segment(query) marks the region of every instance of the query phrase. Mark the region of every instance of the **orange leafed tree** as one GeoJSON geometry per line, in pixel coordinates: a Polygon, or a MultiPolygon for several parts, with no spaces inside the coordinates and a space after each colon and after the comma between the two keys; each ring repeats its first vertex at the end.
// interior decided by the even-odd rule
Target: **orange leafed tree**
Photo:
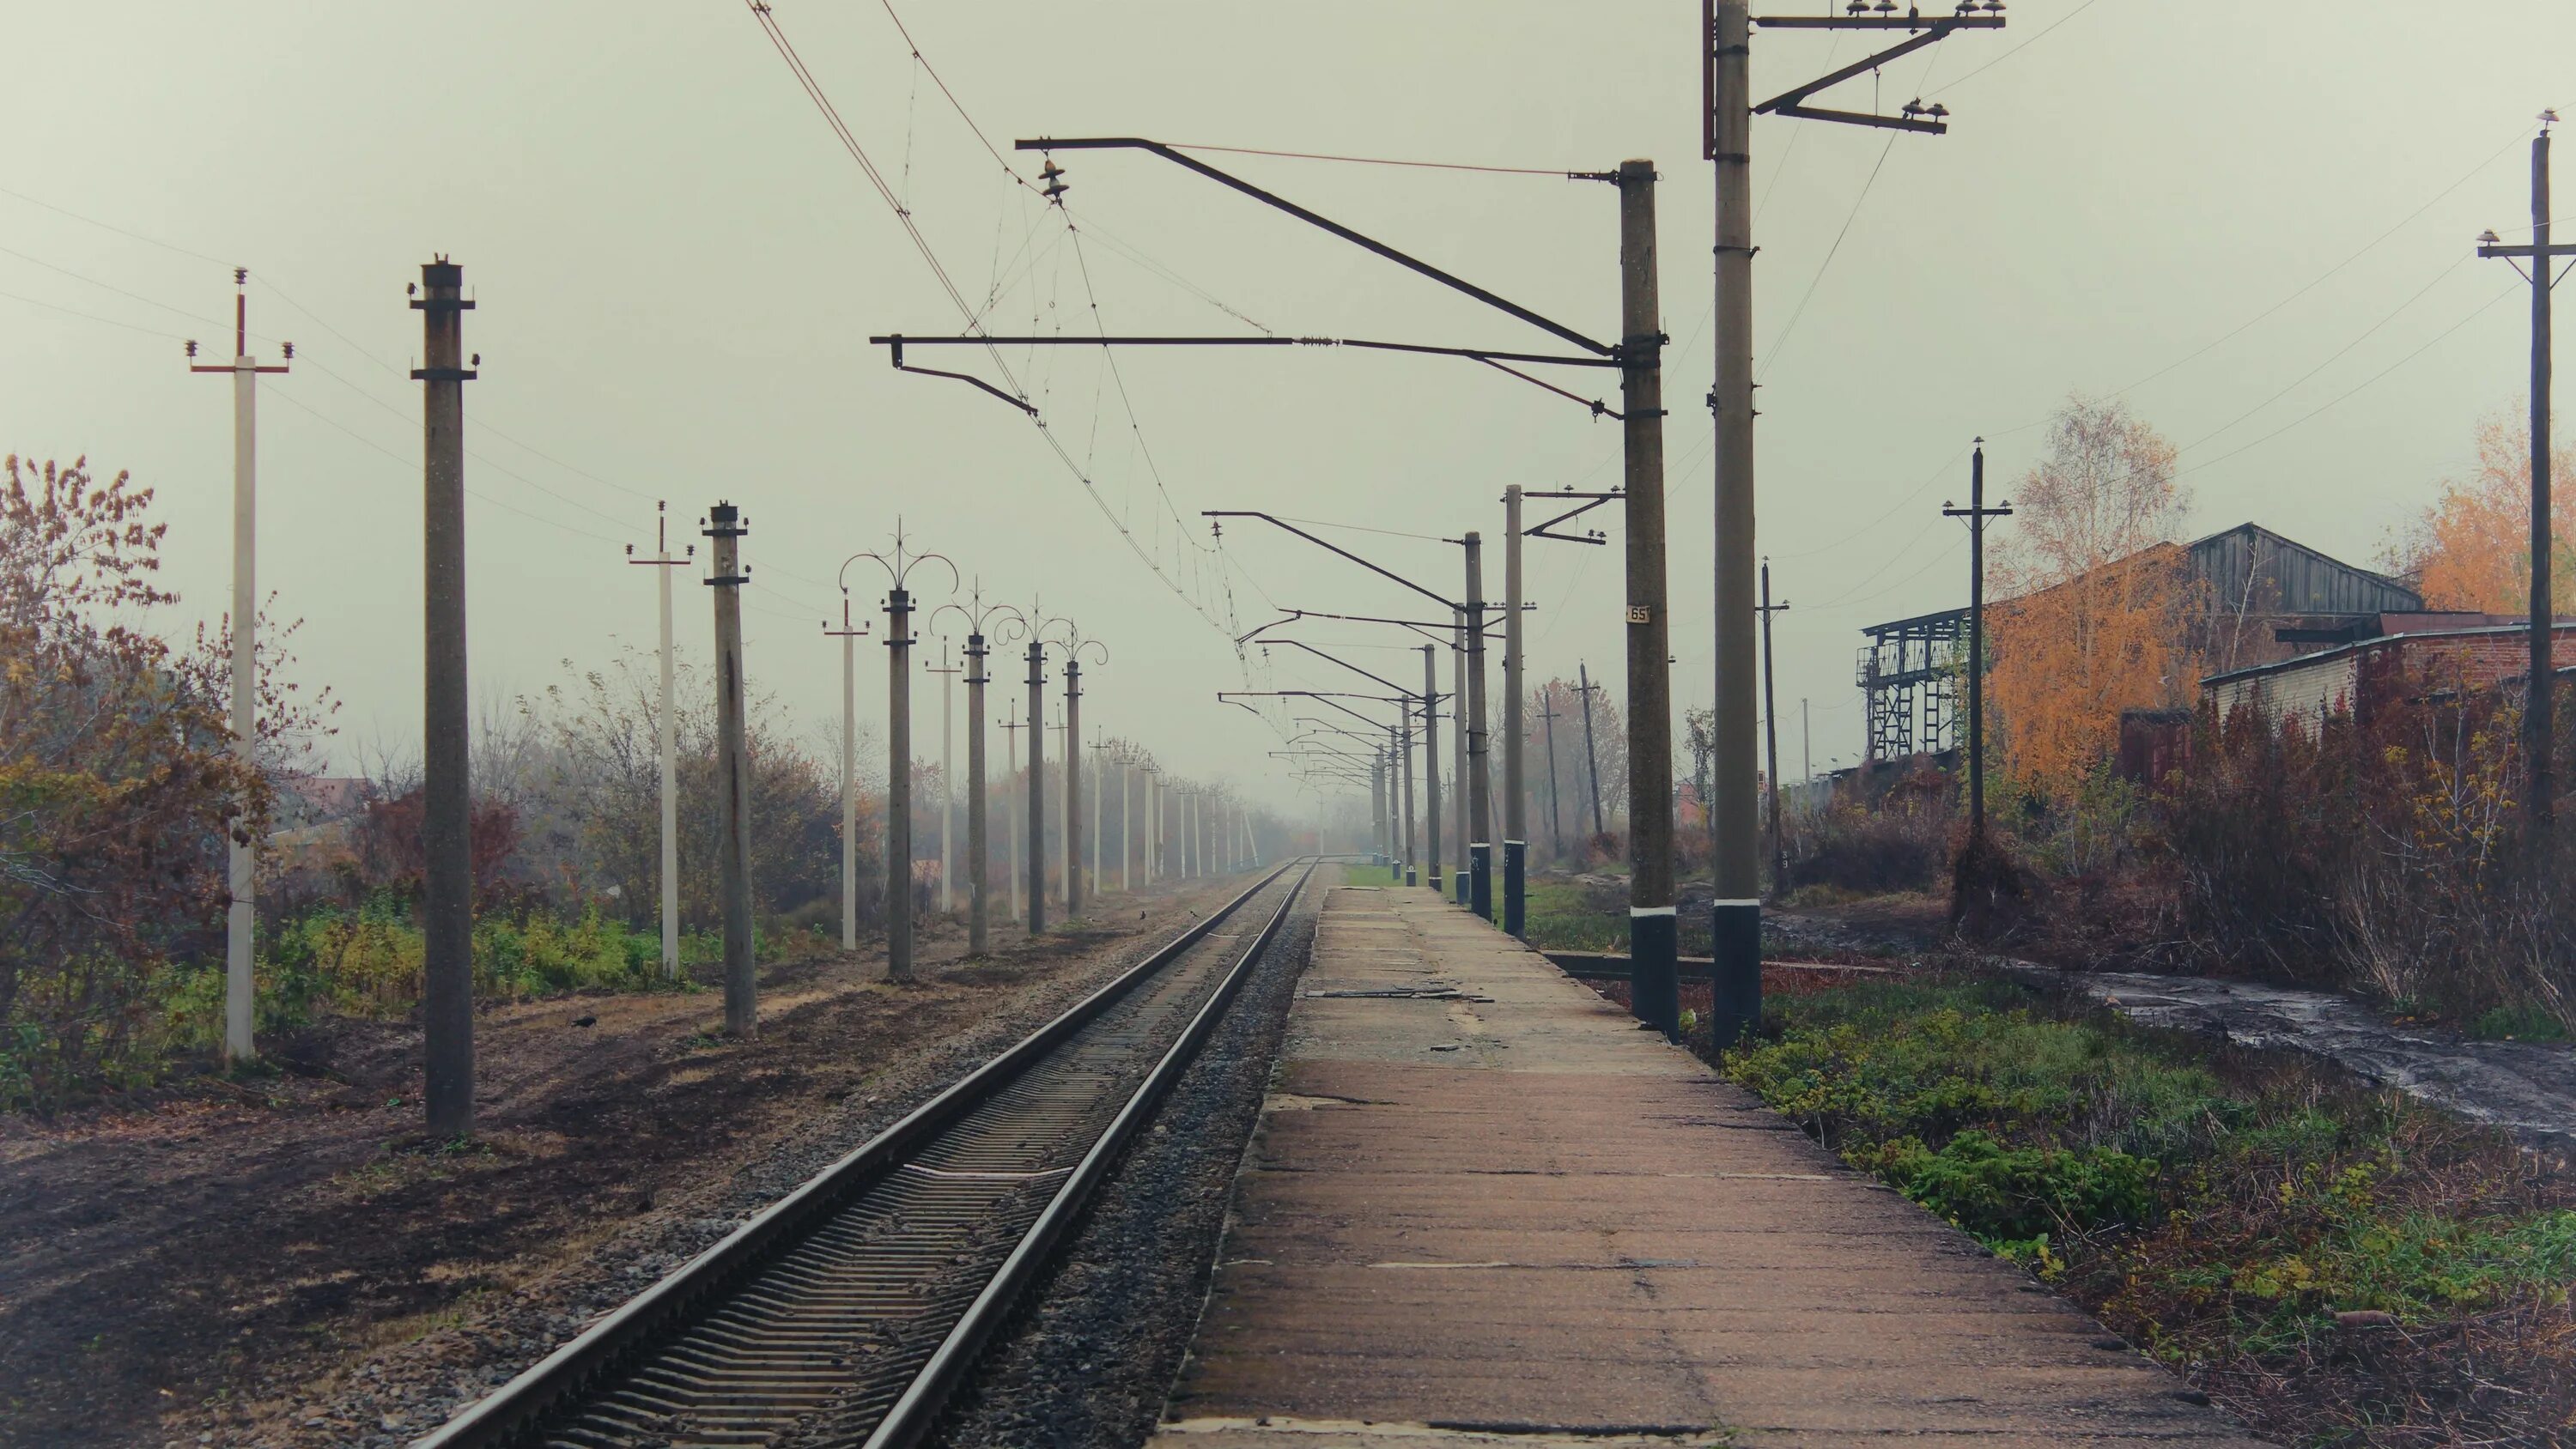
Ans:
{"type": "Polygon", "coordinates": [[[2188,501],[2176,479],[2174,447],[2119,403],[2074,396],[2054,416],[2047,452],[2018,484],[2011,529],[1999,549],[1994,582],[2006,600],[1989,608],[1988,741],[2003,777],[2045,795],[2066,792],[2113,750],[2122,710],[2182,703],[2197,676],[2186,625],[2189,602],[2185,552],[2173,542],[2188,501]]]}
{"type": "MultiPolygon", "coordinates": [[[[2399,569],[2415,576],[2429,608],[2522,613],[2530,604],[2530,455],[2528,430],[2521,417],[2496,414],[2482,420],[2475,435],[2476,465],[2468,477],[2446,480],[2438,497],[2424,512],[2413,535],[2399,550],[2399,569]]],[[[2576,595],[2576,556],[2566,544],[2576,533],[2576,448],[2557,446],[2552,448],[2552,570],[2553,599],[2562,615],[2576,595]]]]}

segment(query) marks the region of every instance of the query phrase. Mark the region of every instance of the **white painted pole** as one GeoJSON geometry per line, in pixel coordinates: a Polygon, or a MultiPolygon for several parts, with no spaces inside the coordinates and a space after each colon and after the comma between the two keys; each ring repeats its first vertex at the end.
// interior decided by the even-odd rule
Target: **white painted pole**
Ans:
{"type": "Polygon", "coordinates": [[[676,980],[680,971],[679,954],[680,917],[677,885],[678,861],[676,764],[675,665],[673,639],[672,568],[666,565],[656,568],[659,579],[660,671],[659,749],[660,793],[660,902],[663,974],[666,980],[676,980]]]}
{"type": "Polygon", "coordinates": [[[943,684],[942,708],[941,795],[941,908],[943,914],[954,914],[953,875],[953,791],[951,783],[953,724],[953,688],[955,671],[950,664],[947,641],[943,639],[941,660],[943,684]]]}
{"type": "MultiPolygon", "coordinates": [[[[246,293],[236,292],[236,343],[230,363],[188,364],[192,373],[231,374],[235,408],[234,564],[232,593],[229,721],[233,752],[246,780],[257,770],[256,702],[257,698],[256,649],[258,597],[256,575],[256,390],[258,373],[288,371],[286,363],[263,366],[248,354],[246,293]]],[[[255,1057],[254,943],[257,842],[240,838],[248,833],[248,801],[245,797],[236,830],[227,832],[227,929],[224,1054],[228,1062],[245,1062],[255,1057]]],[[[246,287],[246,269],[235,269],[236,288],[246,287]]],[[[198,344],[189,340],[185,353],[193,360],[198,344]]],[[[291,360],[294,347],[287,343],[283,355],[291,360]]]]}
{"type": "Polygon", "coordinates": [[[1097,741],[1098,730],[1092,756],[1092,847],[1086,867],[1089,894],[1095,898],[1100,892],[1100,864],[1102,857],[1103,825],[1103,783],[1102,756],[1105,746],[1097,741]]]}
{"type": "MultiPolygon", "coordinates": [[[[255,428],[256,364],[250,356],[237,354],[233,368],[236,436],[235,455],[233,619],[231,670],[231,722],[234,752],[246,775],[256,768],[256,469],[255,428]]],[[[228,921],[225,1056],[233,1062],[247,1061],[255,1057],[253,955],[255,916],[255,846],[236,831],[228,837],[228,921]]],[[[246,337],[236,343],[246,353],[246,337]]]]}
{"type": "MultiPolygon", "coordinates": [[[[855,646],[855,634],[847,629],[843,630],[843,735],[841,757],[842,874],[842,946],[845,951],[855,951],[857,941],[858,860],[856,851],[855,646]]],[[[898,903],[889,900],[889,909],[898,908],[898,903]]]]}
{"type": "Polygon", "coordinates": [[[659,785],[659,904],[662,976],[676,981],[680,968],[680,923],[677,884],[678,866],[676,764],[676,707],[672,569],[694,555],[694,547],[681,559],[673,559],[668,552],[667,502],[657,502],[657,539],[652,557],[635,558],[632,544],[626,547],[627,563],[655,568],[658,573],[659,680],[660,694],[656,726],[659,785]]]}
{"type": "Polygon", "coordinates": [[[1132,769],[1129,761],[1121,760],[1122,811],[1122,832],[1121,890],[1125,893],[1132,893],[1134,885],[1133,876],[1133,862],[1135,839],[1132,787],[1132,769]]]}
{"type": "Polygon", "coordinates": [[[1005,727],[1008,755],[1008,766],[1005,777],[1006,813],[1008,818],[1010,846],[1011,915],[1014,920],[1025,920],[1023,903],[1022,836],[1020,809],[1020,791],[1011,786],[1018,773],[1016,704],[1014,700],[1011,724],[1005,727]]]}

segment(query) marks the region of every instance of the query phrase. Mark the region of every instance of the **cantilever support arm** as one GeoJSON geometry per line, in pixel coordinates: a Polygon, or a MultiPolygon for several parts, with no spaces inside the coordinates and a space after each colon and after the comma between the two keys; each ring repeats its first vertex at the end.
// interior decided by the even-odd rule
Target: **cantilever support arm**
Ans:
{"type": "Polygon", "coordinates": [[[1523,529],[1524,536],[1595,545],[1606,545],[1606,539],[1597,533],[1587,536],[1552,532],[1555,527],[1605,504],[1624,499],[1625,493],[1617,490],[1595,493],[1579,493],[1568,490],[1564,492],[1523,494],[1524,501],[1588,499],[1569,511],[1523,529]]]}
{"type": "Polygon", "coordinates": [[[1422,595],[1447,608],[1455,610],[1463,606],[1350,551],[1342,548],[1294,526],[1268,513],[1254,510],[1201,510],[1203,516],[1214,518],[1237,517],[1254,517],[1274,525],[1422,595]]]}
{"type": "Polygon", "coordinates": [[[1922,27],[1922,33],[1785,92],[1752,108],[1754,114],[1772,114],[1932,134],[1946,134],[1946,121],[1909,116],[1888,116],[1806,106],[1805,98],[1943,39],[1958,28],[1999,29],[2006,23],[2001,15],[1924,17],[1911,13],[1903,17],[1841,16],[1757,18],[1753,23],[1768,28],[1885,29],[1922,27]]]}
{"type": "Polygon", "coordinates": [[[1131,149],[1148,152],[1251,197],[1596,354],[1606,358],[1616,356],[1617,350],[1441,269],[1161,143],[1147,138],[1057,138],[1021,139],[1014,143],[1017,150],[1131,149]]]}
{"type": "Polygon", "coordinates": [[[1288,639],[1264,640],[1265,647],[1272,644],[1284,645],[1300,649],[1340,666],[1395,691],[1409,700],[1417,693],[1363,668],[1300,640],[1288,639]]]}
{"type": "MultiPolygon", "coordinates": [[[[1308,618],[1329,619],[1339,621],[1387,624],[1410,629],[1436,631],[1440,640],[1446,643],[1455,627],[1454,622],[1444,623],[1363,616],[1300,609],[1287,611],[1287,616],[1263,625],[1236,640],[1237,645],[1253,641],[1270,629],[1308,618]]],[[[1501,633],[1488,629],[1483,637],[1493,640],[1505,638],[1501,633]]],[[[1500,603],[1489,603],[1487,608],[1500,612],[1500,603]]],[[[1524,604],[1524,610],[1535,610],[1536,604],[1524,604]]]]}
{"type": "Polygon", "coordinates": [[[903,338],[891,339],[891,361],[895,370],[962,381],[973,385],[1032,416],[1037,416],[1038,409],[1024,399],[1007,392],[991,383],[966,373],[908,365],[903,359],[903,338]]]}

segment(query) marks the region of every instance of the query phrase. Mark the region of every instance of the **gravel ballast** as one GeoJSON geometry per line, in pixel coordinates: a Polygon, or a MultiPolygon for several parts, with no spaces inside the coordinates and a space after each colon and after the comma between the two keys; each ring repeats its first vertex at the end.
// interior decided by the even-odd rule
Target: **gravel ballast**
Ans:
{"type": "Polygon", "coordinates": [[[1235,1177],[1264,1099],[1297,986],[1306,965],[1323,896],[1340,877],[1337,867],[1320,868],[1207,1044],[1095,1194],[1074,1234],[955,1399],[933,1442],[947,1449],[1127,1449],[1148,1437],[1196,1330],[1224,1229],[1235,1177]]]}

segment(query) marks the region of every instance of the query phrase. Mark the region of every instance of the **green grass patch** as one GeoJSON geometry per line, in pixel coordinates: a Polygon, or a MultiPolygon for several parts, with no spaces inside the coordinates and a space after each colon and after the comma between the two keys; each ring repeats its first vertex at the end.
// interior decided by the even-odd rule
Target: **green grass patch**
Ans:
{"type": "Polygon", "coordinates": [[[1400,867],[1352,863],[1342,865],[1344,885],[1365,887],[1386,887],[1402,884],[1400,867]]]}
{"type": "Polygon", "coordinates": [[[2496,1006],[2479,1015],[2470,1025],[2470,1035],[2484,1040],[2568,1041],[2572,1035],[2568,1024],[2557,1017],[2536,1007],[2526,1006],[2496,1006]]]}
{"type": "Polygon", "coordinates": [[[1628,929],[1623,906],[1617,915],[1586,899],[1586,888],[1579,882],[1567,880],[1531,881],[1525,898],[1525,939],[1532,946],[1542,950],[1625,952],[1628,946],[1628,929]]]}
{"type": "MultiPolygon", "coordinates": [[[[371,901],[355,909],[324,908],[262,935],[254,964],[255,1006],[260,1033],[303,1026],[320,1014],[388,1019],[408,1013],[424,989],[425,939],[404,903],[387,898],[371,901]]],[[[682,978],[674,984],[661,977],[659,933],[634,930],[591,911],[571,920],[536,912],[522,918],[488,917],[475,921],[471,943],[475,995],[483,999],[518,1000],[588,991],[693,990],[692,969],[721,962],[721,938],[711,931],[681,937],[682,978]]],[[[165,1032],[174,1045],[212,1050],[222,1039],[225,978],[218,962],[167,976],[163,999],[165,1032]]],[[[769,943],[755,931],[755,957],[769,943]]]]}
{"type": "Polygon", "coordinates": [[[2542,1442],[2576,1417],[2576,1332],[2568,1297],[2576,1278],[2576,1183],[2537,1165],[2504,1137],[2392,1093],[2368,1090],[2306,1060],[2254,1054],[2195,1036],[2143,1027],[2107,1012],[1995,978],[1947,976],[1848,985],[1772,998],[1762,1041],[1724,1055],[1720,1068],[1858,1167],[2064,1289],[2134,1341],[2192,1376],[2263,1430],[2297,1443],[2542,1442]]]}

